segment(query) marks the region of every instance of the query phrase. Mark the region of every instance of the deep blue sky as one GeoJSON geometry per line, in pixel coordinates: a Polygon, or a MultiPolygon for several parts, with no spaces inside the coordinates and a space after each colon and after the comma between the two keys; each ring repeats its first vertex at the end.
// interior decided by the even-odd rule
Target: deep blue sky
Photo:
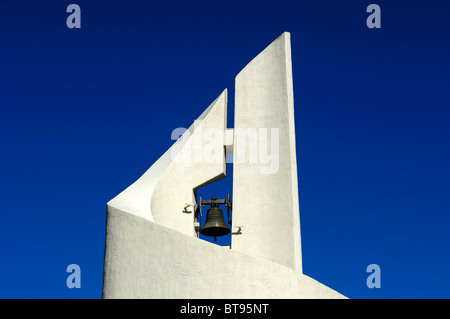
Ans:
{"type": "MultiPolygon", "coordinates": [[[[176,127],[188,127],[225,88],[229,89],[229,127],[233,127],[234,77],[246,64],[284,31],[291,31],[303,263],[304,273],[351,298],[450,298],[450,147],[450,2],[446,0],[420,1],[277,1],[273,0],[245,1],[10,1],[0,3],[0,211],[0,298],[101,298],[102,284],[106,203],[134,181],[174,142],[169,138],[176,127]],[[68,289],[66,267],[73,262],[81,266],[81,289],[68,289]],[[71,2],[81,6],[81,29],[68,29],[66,8],[71,2]],[[381,6],[381,29],[368,29],[366,8],[371,2],[381,6]],[[368,289],[366,267],[374,263],[381,267],[381,289],[368,289]]],[[[231,173],[228,178],[200,192],[205,197],[216,195],[223,198],[231,189],[231,173]]]]}

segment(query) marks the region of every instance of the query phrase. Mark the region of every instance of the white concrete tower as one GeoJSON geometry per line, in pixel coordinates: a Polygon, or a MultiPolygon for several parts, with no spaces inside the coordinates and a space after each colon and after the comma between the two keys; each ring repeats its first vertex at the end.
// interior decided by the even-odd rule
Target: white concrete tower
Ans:
{"type": "Polygon", "coordinates": [[[209,106],[173,146],[154,163],[143,176],[107,204],[106,240],[104,266],[103,298],[341,298],[345,297],[302,273],[302,267],[295,136],[290,34],[283,33],[240,72],[236,78],[235,115],[235,129],[227,129],[227,94],[226,90],[209,106]],[[230,250],[199,239],[194,226],[194,208],[196,204],[195,190],[226,176],[226,156],[233,152],[233,232],[230,250]]]}
{"type": "Polygon", "coordinates": [[[241,236],[232,237],[232,246],[235,250],[271,261],[302,272],[301,256],[300,227],[295,136],[293,89],[290,38],[290,34],[285,32],[247,65],[236,77],[235,122],[234,135],[233,198],[233,225],[244,226],[241,236]],[[263,153],[270,154],[270,163],[264,163],[263,153]]]}

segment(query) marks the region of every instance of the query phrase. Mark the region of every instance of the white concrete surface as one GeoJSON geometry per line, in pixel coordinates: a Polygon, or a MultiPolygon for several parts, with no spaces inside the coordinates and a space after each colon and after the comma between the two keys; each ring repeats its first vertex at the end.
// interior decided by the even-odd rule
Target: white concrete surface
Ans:
{"type": "Polygon", "coordinates": [[[244,226],[241,234],[232,237],[232,249],[253,256],[262,258],[296,270],[302,272],[299,207],[298,194],[295,138],[293,91],[291,57],[290,34],[285,32],[247,65],[236,77],[235,102],[233,186],[233,226],[244,226]],[[248,141],[238,137],[237,130],[247,131],[254,129],[266,129],[277,128],[279,133],[278,152],[273,152],[272,156],[278,155],[278,169],[271,174],[263,174],[263,168],[270,165],[259,160],[255,163],[249,156],[252,151],[248,141]],[[247,154],[244,161],[238,159],[242,149],[247,154]]]}
{"type": "Polygon", "coordinates": [[[104,274],[103,298],[179,298],[183,299],[204,298],[344,298],[344,296],[309,277],[279,264],[221,247],[194,237],[189,236],[112,207],[108,212],[107,227],[107,235],[104,274]]]}

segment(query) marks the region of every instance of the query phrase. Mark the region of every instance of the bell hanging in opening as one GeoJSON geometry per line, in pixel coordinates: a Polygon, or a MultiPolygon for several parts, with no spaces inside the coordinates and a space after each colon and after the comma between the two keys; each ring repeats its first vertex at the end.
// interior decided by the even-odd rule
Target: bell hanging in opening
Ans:
{"type": "Polygon", "coordinates": [[[225,223],[223,215],[223,211],[219,208],[215,206],[213,206],[207,210],[207,214],[206,219],[204,226],[200,230],[200,234],[207,236],[211,236],[215,237],[222,236],[226,235],[230,233],[230,229],[225,223]]]}

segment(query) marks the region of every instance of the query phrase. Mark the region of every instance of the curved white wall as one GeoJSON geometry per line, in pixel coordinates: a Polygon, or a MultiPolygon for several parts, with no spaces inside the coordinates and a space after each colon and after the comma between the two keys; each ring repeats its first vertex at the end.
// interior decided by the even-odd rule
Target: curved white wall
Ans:
{"type": "Polygon", "coordinates": [[[103,298],[179,298],[183,299],[196,298],[345,298],[344,296],[314,280],[294,270],[272,262],[228,249],[173,230],[117,209],[110,209],[108,213],[103,292],[103,298]]]}
{"type": "Polygon", "coordinates": [[[213,127],[222,133],[222,145],[225,138],[226,122],[227,90],[224,90],[220,96],[213,102],[173,145],[170,149],[163,154],[138,180],[109,202],[106,207],[117,208],[146,219],[171,228],[186,234],[194,235],[193,216],[193,205],[185,209],[186,204],[196,204],[193,190],[215,180],[225,177],[226,173],[225,150],[222,146],[218,160],[213,162],[205,162],[204,149],[195,147],[194,143],[208,144],[203,140],[208,138],[203,134],[213,127]]]}

